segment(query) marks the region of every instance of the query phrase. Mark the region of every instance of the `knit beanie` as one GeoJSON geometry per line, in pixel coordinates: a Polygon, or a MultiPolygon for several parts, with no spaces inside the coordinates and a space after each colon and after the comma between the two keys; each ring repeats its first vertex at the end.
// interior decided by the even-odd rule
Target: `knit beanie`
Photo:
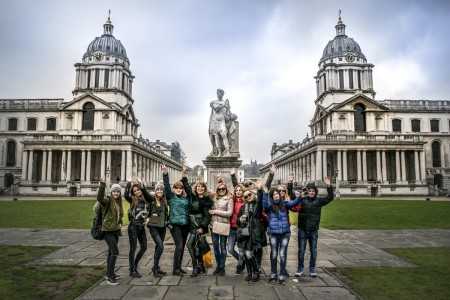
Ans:
{"type": "Polygon", "coordinates": [[[161,183],[157,183],[155,186],[155,191],[159,189],[162,189],[164,192],[164,185],[161,183]]]}
{"type": "Polygon", "coordinates": [[[117,191],[122,192],[121,186],[118,184],[116,183],[112,185],[110,189],[111,193],[113,191],[117,191]]]}

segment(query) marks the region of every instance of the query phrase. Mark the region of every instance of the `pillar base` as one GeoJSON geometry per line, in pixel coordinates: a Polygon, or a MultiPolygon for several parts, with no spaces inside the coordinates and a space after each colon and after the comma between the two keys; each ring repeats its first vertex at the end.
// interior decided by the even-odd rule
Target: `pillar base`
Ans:
{"type": "Polygon", "coordinates": [[[230,169],[234,168],[238,169],[242,162],[236,157],[229,156],[231,157],[207,157],[203,162],[207,169],[207,177],[204,179],[207,181],[209,188],[215,191],[217,184],[217,174],[221,173],[222,178],[227,185],[228,189],[233,192],[233,188],[231,180],[230,169]]]}

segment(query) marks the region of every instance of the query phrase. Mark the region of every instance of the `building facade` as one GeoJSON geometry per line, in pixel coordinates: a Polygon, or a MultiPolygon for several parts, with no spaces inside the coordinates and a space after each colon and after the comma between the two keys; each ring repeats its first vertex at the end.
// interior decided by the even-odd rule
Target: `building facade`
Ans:
{"type": "Polygon", "coordinates": [[[87,196],[96,195],[99,180],[103,176],[108,180],[124,185],[128,178],[139,177],[150,185],[162,178],[160,163],[166,164],[172,180],[181,176],[181,163],[159,149],[154,148],[151,142],[138,134],[139,123],[133,108],[134,100],[132,96],[133,76],[125,48],[113,35],[113,26],[109,17],[103,27],[103,35],[97,37],[89,44],[81,62],[75,64],[76,78],[73,100],[67,102],[62,99],[0,99],[0,184],[7,193],[22,195],[56,195],[87,196]]]}
{"type": "Polygon", "coordinates": [[[319,69],[315,77],[316,85],[315,113],[310,124],[310,135],[297,144],[291,141],[282,145],[273,144],[271,151],[271,161],[260,170],[263,176],[268,174],[271,163],[277,164],[278,169],[275,180],[281,183],[287,182],[288,175],[293,171],[299,188],[309,182],[316,182],[319,186],[323,186],[323,176],[329,176],[335,183],[337,195],[387,196],[392,195],[445,195],[450,187],[450,100],[376,100],[372,74],[374,65],[368,62],[358,43],[344,33],[346,28],[340,17],[336,27],[336,36],[326,46],[318,65],[319,69]]]}

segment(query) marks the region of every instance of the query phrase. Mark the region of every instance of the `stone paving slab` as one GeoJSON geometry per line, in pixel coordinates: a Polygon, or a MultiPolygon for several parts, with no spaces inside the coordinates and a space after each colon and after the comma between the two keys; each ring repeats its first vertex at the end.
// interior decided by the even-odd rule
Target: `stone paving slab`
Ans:
{"type": "MultiPolygon", "coordinates": [[[[236,261],[228,254],[225,277],[212,275],[214,268],[207,269],[207,274],[192,278],[188,276],[181,277],[169,275],[158,279],[152,275],[150,269],[153,264],[154,243],[148,233],[148,249],[140,264],[141,278],[133,278],[129,276],[128,265],[128,257],[129,245],[125,227],[124,236],[120,237],[119,244],[120,254],[116,264],[117,274],[121,275],[120,284],[116,286],[109,286],[103,279],[86,291],[79,299],[174,299],[178,300],[211,299],[227,300],[242,299],[274,300],[289,299],[359,299],[356,295],[332,275],[322,269],[328,267],[368,267],[379,266],[402,267],[415,267],[411,262],[403,260],[381,249],[384,248],[439,247],[450,246],[450,229],[385,230],[331,230],[323,229],[319,231],[317,270],[318,278],[310,278],[307,273],[299,279],[293,276],[296,270],[298,245],[296,228],[293,229],[288,251],[287,270],[290,275],[284,285],[267,282],[270,271],[270,247],[265,247],[262,264],[263,271],[260,282],[254,283],[244,281],[245,275],[234,275],[236,261]]],[[[38,264],[85,265],[106,265],[107,248],[104,241],[96,241],[91,238],[89,230],[61,229],[0,228],[0,244],[13,245],[46,246],[58,246],[62,248],[32,262],[38,264]]],[[[173,241],[168,233],[165,242],[165,248],[160,264],[163,270],[171,274],[174,248],[173,241]]],[[[183,267],[191,274],[192,266],[187,249],[184,255],[183,267]]],[[[308,250],[305,257],[305,265],[308,265],[309,253],[308,250]]]]}

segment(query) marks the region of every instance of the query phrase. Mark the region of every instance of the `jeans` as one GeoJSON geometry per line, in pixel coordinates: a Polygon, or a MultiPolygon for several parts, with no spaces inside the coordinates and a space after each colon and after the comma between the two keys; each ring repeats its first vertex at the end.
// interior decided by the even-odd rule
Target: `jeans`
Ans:
{"type": "Polygon", "coordinates": [[[237,260],[239,265],[242,265],[244,260],[244,251],[243,249],[238,247],[238,252],[236,251],[234,247],[237,241],[237,229],[230,228],[230,233],[228,237],[228,243],[227,247],[228,249],[228,253],[229,253],[237,260]]]}
{"type": "Polygon", "coordinates": [[[115,231],[106,231],[105,234],[104,239],[108,247],[107,266],[107,275],[108,277],[112,277],[114,275],[115,271],[115,266],[117,258],[119,254],[118,244],[119,236],[119,230],[115,231]]]}
{"type": "Polygon", "coordinates": [[[143,256],[147,249],[147,239],[146,235],[145,226],[138,226],[129,224],[128,228],[129,242],[130,246],[129,255],[129,261],[130,271],[135,270],[139,262],[143,256]],[[140,249],[136,256],[135,254],[137,246],[137,241],[139,241],[140,249]]]}
{"type": "Polygon", "coordinates": [[[150,234],[152,238],[155,243],[154,264],[154,268],[159,266],[159,262],[163,252],[164,248],[164,241],[166,233],[166,228],[164,227],[158,227],[150,226],[149,229],[150,234]]]}
{"type": "Polygon", "coordinates": [[[227,255],[227,239],[228,237],[223,235],[219,235],[212,232],[211,234],[214,251],[215,259],[216,259],[217,267],[222,268],[226,267],[225,266],[226,259],[227,255]]]}
{"type": "Polygon", "coordinates": [[[173,230],[171,230],[171,234],[175,244],[174,259],[173,266],[173,270],[179,270],[181,267],[183,258],[184,250],[189,232],[189,225],[183,225],[173,224],[173,230]]]}
{"type": "Polygon", "coordinates": [[[306,243],[308,240],[310,252],[311,253],[309,267],[314,268],[316,263],[317,255],[317,250],[318,230],[307,230],[299,229],[298,234],[298,269],[304,269],[304,259],[306,248],[306,243]]]}
{"type": "Polygon", "coordinates": [[[287,250],[290,238],[290,233],[286,233],[284,234],[275,234],[271,235],[269,240],[271,248],[270,258],[271,266],[271,273],[277,274],[277,264],[278,252],[280,257],[280,275],[285,276],[286,266],[287,254],[287,250]]]}

